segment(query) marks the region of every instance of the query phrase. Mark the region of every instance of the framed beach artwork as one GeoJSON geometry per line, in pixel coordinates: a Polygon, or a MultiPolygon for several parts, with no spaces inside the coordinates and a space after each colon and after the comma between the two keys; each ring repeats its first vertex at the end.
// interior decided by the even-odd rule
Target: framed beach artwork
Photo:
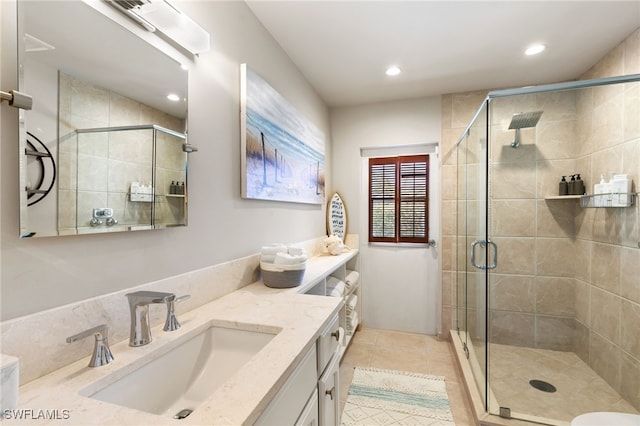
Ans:
{"type": "Polygon", "coordinates": [[[271,86],[245,64],[241,64],[241,152],[242,198],[316,204],[324,204],[325,194],[325,135],[312,123],[301,114],[271,86]]]}

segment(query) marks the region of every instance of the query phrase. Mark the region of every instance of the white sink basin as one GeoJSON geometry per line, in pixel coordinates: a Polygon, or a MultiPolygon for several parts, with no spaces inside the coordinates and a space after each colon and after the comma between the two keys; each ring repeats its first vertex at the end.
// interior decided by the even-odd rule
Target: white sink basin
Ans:
{"type": "Polygon", "coordinates": [[[273,338],[273,334],[212,326],[164,354],[96,392],[84,395],[91,398],[151,413],[173,417],[185,409],[192,411],[241,368],[273,338]]]}

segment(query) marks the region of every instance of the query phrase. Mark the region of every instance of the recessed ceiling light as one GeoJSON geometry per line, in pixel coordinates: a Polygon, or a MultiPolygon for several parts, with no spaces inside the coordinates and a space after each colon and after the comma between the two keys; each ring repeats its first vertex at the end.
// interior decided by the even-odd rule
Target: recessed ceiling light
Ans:
{"type": "Polygon", "coordinates": [[[525,54],[529,56],[538,54],[545,50],[546,46],[543,44],[535,44],[530,46],[526,49],[525,54]]]}
{"type": "Polygon", "coordinates": [[[392,67],[387,68],[385,72],[387,76],[395,76],[399,75],[402,71],[399,67],[395,66],[390,66],[392,67]]]}
{"type": "Polygon", "coordinates": [[[167,94],[167,99],[171,101],[179,101],[180,99],[180,97],[176,94],[171,93],[173,94],[167,94]]]}

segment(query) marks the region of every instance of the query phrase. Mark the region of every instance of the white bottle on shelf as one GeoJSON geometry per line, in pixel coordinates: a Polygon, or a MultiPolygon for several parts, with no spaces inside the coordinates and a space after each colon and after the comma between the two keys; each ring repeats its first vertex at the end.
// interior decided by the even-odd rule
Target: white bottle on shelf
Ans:
{"type": "Polygon", "coordinates": [[[629,205],[629,195],[631,184],[631,182],[626,174],[615,174],[613,178],[610,183],[610,191],[613,195],[613,201],[612,206],[625,207],[629,205]]]}
{"type": "Polygon", "coordinates": [[[599,183],[594,185],[594,192],[593,203],[595,207],[602,207],[606,205],[606,196],[601,194],[607,194],[609,191],[609,183],[605,182],[603,174],[601,174],[599,183]]]}

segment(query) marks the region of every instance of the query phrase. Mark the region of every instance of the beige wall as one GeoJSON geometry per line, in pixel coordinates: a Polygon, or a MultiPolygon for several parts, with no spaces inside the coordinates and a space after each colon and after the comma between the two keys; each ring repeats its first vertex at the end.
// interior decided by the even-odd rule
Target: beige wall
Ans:
{"type": "MultiPolygon", "coordinates": [[[[490,277],[491,339],[495,342],[560,350],[573,350],[634,406],[640,407],[640,340],[637,332],[640,328],[640,264],[638,207],[611,209],[581,209],[576,201],[549,201],[545,197],[556,195],[559,176],[581,172],[590,194],[600,174],[610,171],[630,174],[637,186],[640,176],[640,85],[636,83],[549,94],[541,94],[492,100],[491,113],[490,179],[491,203],[490,224],[492,236],[500,248],[499,266],[490,277]],[[544,113],[536,128],[522,130],[523,144],[516,150],[509,146],[514,131],[506,131],[512,113],[544,109],[544,113]]],[[[444,217],[456,218],[456,155],[455,144],[484,98],[485,92],[445,95],[442,100],[443,126],[442,208],[444,217]]],[[[640,73],[640,30],[638,30],[583,75],[583,79],[640,73]]],[[[456,300],[456,222],[443,220],[443,251],[448,254],[443,260],[443,322],[456,326],[452,316],[456,300]]]]}

